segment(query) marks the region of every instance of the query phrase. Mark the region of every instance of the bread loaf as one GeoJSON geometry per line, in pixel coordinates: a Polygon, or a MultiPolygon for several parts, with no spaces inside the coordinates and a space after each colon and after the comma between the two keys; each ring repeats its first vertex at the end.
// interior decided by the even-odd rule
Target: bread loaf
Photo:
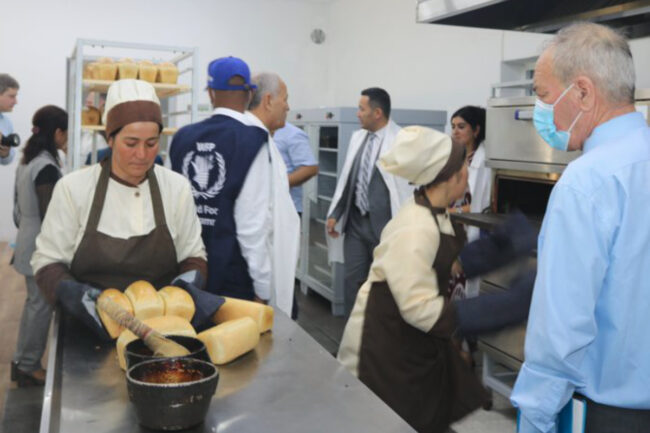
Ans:
{"type": "Polygon", "coordinates": [[[95,79],[104,80],[115,81],[117,74],[117,66],[111,58],[103,57],[98,60],[95,65],[94,75],[95,79]]]}
{"type": "MultiPolygon", "coordinates": [[[[126,295],[118,290],[113,288],[110,288],[103,291],[99,297],[98,301],[104,298],[108,298],[123,308],[130,313],[133,314],[133,306],[126,295]]],[[[114,339],[118,337],[122,332],[125,329],[112,319],[101,309],[97,309],[98,314],[103,324],[111,338],[114,339]]]]}
{"type": "Polygon", "coordinates": [[[94,79],[95,77],[96,62],[91,62],[85,64],[83,69],[82,78],[85,79],[94,79]]]}
{"type": "Polygon", "coordinates": [[[87,106],[82,109],[81,116],[81,125],[101,125],[101,113],[99,109],[95,107],[89,107],[87,106]]]}
{"type": "Polygon", "coordinates": [[[213,316],[213,323],[220,324],[235,319],[245,317],[249,317],[254,320],[259,329],[259,333],[264,333],[272,328],[274,316],[274,311],[272,307],[261,303],[243,300],[234,298],[224,297],[225,302],[213,316]]]}
{"type": "Polygon", "coordinates": [[[164,311],[164,315],[173,315],[178,316],[190,321],[194,315],[195,311],[195,305],[193,300],[189,293],[179,287],[171,286],[167,286],[158,291],[158,292],[164,302],[165,309],[164,311]]]}
{"type": "Polygon", "coordinates": [[[238,319],[229,321],[216,326],[198,334],[197,337],[205,344],[212,362],[216,364],[224,364],[229,362],[253,349],[259,341],[259,332],[258,327],[254,320],[249,317],[245,317],[238,319]]]}
{"type": "Polygon", "coordinates": [[[145,81],[152,83],[156,83],[157,72],[157,68],[151,61],[143,60],[138,63],[139,79],[145,81]]]}
{"type": "Polygon", "coordinates": [[[161,83],[172,84],[176,84],[178,78],[179,72],[177,66],[170,62],[162,62],[157,65],[158,69],[158,72],[156,81],[161,83]]]}
{"type": "MultiPolygon", "coordinates": [[[[177,316],[160,316],[143,320],[144,323],[164,335],[179,335],[183,336],[196,337],[196,332],[187,320],[177,316]]],[[[117,340],[116,346],[119,365],[122,370],[126,370],[126,363],[124,354],[126,345],[137,338],[130,330],[124,330],[117,340]]]]}
{"type": "Polygon", "coordinates": [[[132,59],[128,58],[124,58],[119,60],[117,64],[118,72],[118,79],[136,79],[138,75],[138,67],[132,59]]]}
{"type": "Polygon", "coordinates": [[[146,281],[141,280],[133,283],[126,288],[125,293],[133,305],[134,316],[140,320],[144,320],[148,318],[164,315],[164,303],[162,299],[158,294],[156,290],[151,284],[146,281]]]}

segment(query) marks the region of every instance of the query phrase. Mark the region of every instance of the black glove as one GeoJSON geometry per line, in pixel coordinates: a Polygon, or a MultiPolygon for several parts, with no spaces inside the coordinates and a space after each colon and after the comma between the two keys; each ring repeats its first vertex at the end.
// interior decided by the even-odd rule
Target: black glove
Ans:
{"type": "Polygon", "coordinates": [[[528,254],[536,247],[537,237],[537,232],[530,224],[522,212],[514,211],[502,223],[498,225],[484,238],[479,239],[468,244],[464,247],[459,256],[466,278],[472,278],[490,272],[512,262],[517,259],[528,254]]]}
{"type": "Polygon", "coordinates": [[[536,270],[530,270],[514,278],[508,290],[498,293],[492,293],[472,298],[454,301],[458,329],[464,337],[470,337],[474,335],[497,330],[501,328],[522,322],[527,318],[536,274],[536,270]]]}
{"type": "Polygon", "coordinates": [[[103,340],[108,341],[112,340],[103,325],[96,309],[96,301],[101,293],[101,290],[86,284],[73,280],[62,280],[56,288],[57,301],[65,312],[79,320],[97,336],[103,340]]]}
{"type": "Polygon", "coordinates": [[[203,279],[201,275],[198,271],[189,271],[177,276],[170,285],[180,287],[189,293],[193,300],[195,305],[195,313],[191,321],[192,326],[199,332],[214,325],[211,319],[225,301],[223,297],[211,293],[200,289],[203,285],[203,279]]]}

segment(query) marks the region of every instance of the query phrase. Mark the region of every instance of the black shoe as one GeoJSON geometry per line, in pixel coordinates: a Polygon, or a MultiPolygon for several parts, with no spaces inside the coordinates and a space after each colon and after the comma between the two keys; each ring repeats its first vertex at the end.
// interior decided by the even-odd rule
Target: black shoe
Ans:
{"type": "Polygon", "coordinates": [[[15,361],[11,361],[11,365],[10,376],[12,382],[17,380],[18,376],[17,369],[18,371],[18,363],[15,361]]]}
{"type": "Polygon", "coordinates": [[[18,387],[44,386],[46,374],[45,370],[41,369],[37,370],[33,372],[25,372],[16,367],[16,380],[18,387]]]}

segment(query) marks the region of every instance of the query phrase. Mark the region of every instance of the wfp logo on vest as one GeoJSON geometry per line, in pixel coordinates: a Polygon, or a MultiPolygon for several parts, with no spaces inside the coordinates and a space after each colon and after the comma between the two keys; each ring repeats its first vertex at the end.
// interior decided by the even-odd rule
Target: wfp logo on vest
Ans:
{"type": "Polygon", "coordinates": [[[196,142],[196,151],[191,151],[184,157],[183,162],[182,169],[184,176],[190,180],[193,195],[195,199],[208,199],[216,197],[223,187],[226,179],[226,166],[225,161],[222,155],[214,150],[217,146],[213,143],[207,142],[196,142]]]}

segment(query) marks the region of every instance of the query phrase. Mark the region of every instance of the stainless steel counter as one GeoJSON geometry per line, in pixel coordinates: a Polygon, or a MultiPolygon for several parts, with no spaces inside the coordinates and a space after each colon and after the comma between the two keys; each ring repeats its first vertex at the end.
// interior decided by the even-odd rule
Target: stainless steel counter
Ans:
{"type": "MultiPolygon", "coordinates": [[[[263,335],[255,350],[225,366],[220,367],[220,380],[204,423],[187,432],[251,433],[268,432],[413,432],[414,430],[342,366],[295,323],[283,314],[276,311],[273,331],[263,335]]],[[[78,329],[77,323],[63,317],[57,311],[50,339],[50,352],[40,432],[90,433],[111,432],[129,433],[150,431],[138,425],[134,409],[128,398],[125,375],[118,366],[114,344],[97,342],[87,331],[78,329]]]]}

